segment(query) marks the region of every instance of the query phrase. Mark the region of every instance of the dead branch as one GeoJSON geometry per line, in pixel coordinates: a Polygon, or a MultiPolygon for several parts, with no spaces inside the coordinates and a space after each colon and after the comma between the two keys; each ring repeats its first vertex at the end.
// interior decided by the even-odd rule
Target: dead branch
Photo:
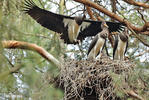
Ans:
{"type": "Polygon", "coordinates": [[[85,4],[86,5],[94,8],[105,14],[110,17],[120,22],[124,23],[128,26],[130,26],[137,34],[141,34],[139,33],[146,31],[149,26],[149,23],[145,23],[142,27],[137,27],[133,25],[129,22],[123,18],[122,18],[116,14],[115,14],[111,12],[99,5],[91,1],[87,0],[74,0],[74,1],[85,4]]]}
{"type": "Polygon", "coordinates": [[[43,57],[50,62],[51,62],[56,65],[56,66],[60,68],[60,62],[54,57],[44,49],[41,47],[35,44],[24,42],[12,40],[8,40],[10,41],[2,41],[2,44],[3,48],[14,49],[18,49],[16,48],[23,49],[30,50],[34,51],[38,53],[43,57]]]}
{"type": "Polygon", "coordinates": [[[149,8],[149,5],[145,4],[146,3],[139,2],[132,0],[122,0],[129,4],[141,7],[145,8],[149,8]]]}

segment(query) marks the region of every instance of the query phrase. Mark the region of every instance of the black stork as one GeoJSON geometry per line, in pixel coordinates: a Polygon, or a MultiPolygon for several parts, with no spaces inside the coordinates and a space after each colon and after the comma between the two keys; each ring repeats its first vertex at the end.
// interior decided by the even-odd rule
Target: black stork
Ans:
{"type": "MultiPolygon", "coordinates": [[[[61,39],[64,39],[64,42],[68,44],[75,44],[77,43],[76,40],[81,40],[81,41],[87,37],[94,36],[100,32],[101,30],[102,32],[101,25],[102,21],[96,21],[86,20],[82,17],[83,18],[77,17],[71,17],[58,14],[54,13],[38,7],[32,0],[25,0],[24,4],[23,11],[29,15],[41,25],[46,28],[61,34],[61,39]]],[[[115,22],[110,22],[106,21],[106,25],[107,24],[109,28],[109,32],[111,33],[112,32],[118,31],[123,29],[124,24],[123,23],[115,22]]]]}

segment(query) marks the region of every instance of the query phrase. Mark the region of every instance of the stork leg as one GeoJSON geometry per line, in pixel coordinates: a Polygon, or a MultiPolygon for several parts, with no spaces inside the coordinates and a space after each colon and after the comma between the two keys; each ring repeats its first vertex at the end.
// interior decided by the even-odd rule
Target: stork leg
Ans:
{"type": "Polygon", "coordinates": [[[88,57],[89,60],[95,60],[95,48],[93,48],[89,54],[88,57]]]}
{"type": "Polygon", "coordinates": [[[114,60],[118,60],[118,51],[117,49],[114,57],[114,60]]]}
{"type": "Polygon", "coordinates": [[[104,54],[100,51],[100,53],[98,57],[96,58],[99,60],[100,60],[102,55],[104,54]]]}
{"type": "Polygon", "coordinates": [[[124,51],[126,50],[124,50],[120,52],[120,60],[123,61],[124,59],[124,51]]]}

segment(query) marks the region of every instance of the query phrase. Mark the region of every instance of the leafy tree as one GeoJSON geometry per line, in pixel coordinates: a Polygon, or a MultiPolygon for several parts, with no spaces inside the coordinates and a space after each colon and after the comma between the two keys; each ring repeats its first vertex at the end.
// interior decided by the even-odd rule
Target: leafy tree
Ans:
{"type": "MultiPolygon", "coordinates": [[[[38,53],[32,52],[37,50],[30,49],[30,51],[26,50],[16,49],[3,49],[6,48],[4,41],[13,40],[19,41],[23,41],[27,43],[32,43],[42,47],[49,53],[53,55],[56,59],[61,60],[67,60],[67,58],[75,58],[75,60],[86,59],[86,53],[88,49],[88,45],[92,39],[90,37],[85,40],[81,45],[69,45],[64,44],[57,34],[41,26],[30,17],[22,12],[23,0],[0,0],[0,40],[2,44],[0,44],[0,99],[4,99],[9,98],[9,99],[16,98],[22,99],[24,98],[29,99],[29,98],[37,100],[59,100],[63,98],[63,92],[59,89],[53,84],[50,84],[52,78],[59,75],[59,69],[54,64],[50,62],[42,56],[41,57],[38,53]],[[75,55],[70,57],[67,55],[75,55]]],[[[146,90],[140,91],[142,95],[146,91],[149,95],[148,91],[149,87],[149,70],[149,29],[148,19],[149,10],[148,12],[149,4],[148,0],[144,1],[140,0],[95,0],[54,0],[34,0],[35,3],[42,8],[49,10],[51,10],[56,13],[72,16],[83,14],[84,4],[87,12],[86,15],[87,19],[95,20],[99,20],[103,19],[107,21],[118,21],[126,23],[129,27],[130,33],[129,46],[127,54],[128,58],[132,60],[137,66],[135,69],[135,77],[131,77],[130,80],[133,84],[137,78],[141,78],[144,83],[146,87],[146,90]]],[[[112,54],[112,41],[108,41],[109,45],[107,47],[111,56],[112,54]]],[[[113,36],[110,37],[113,38],[113,36]]]]}

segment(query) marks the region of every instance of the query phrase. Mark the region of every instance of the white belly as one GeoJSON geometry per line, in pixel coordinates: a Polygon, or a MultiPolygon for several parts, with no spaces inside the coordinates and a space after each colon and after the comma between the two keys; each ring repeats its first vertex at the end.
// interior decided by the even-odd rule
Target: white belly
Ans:
{"type": "Polygon", "coordinates": [[[117,47],[115,55],[115,59],[120,60],[124,60],[124,55],[126,48],[127,43],[122,41],[119,37],[118,47],[117,45],[117,47]]]}
{"type": "Polygon", "coordinates": [[[95,59],[98,53],[99,53],[99,59],[101,56],[101,52],[105,42],[105,39],[104,39],[100,37],[99,38],[92,50],[90,52],[88,56],[88,59],[95,59]]]}
{"type": "Polygon", "coordinates": [[[103,46],[105,42],[105,39],[104,39],[100,37],[100,39],[98,39],[98,40],[95,47],[96,53],[96,57],[98,53],[101,53],[103,46]]]}
{"type": "Polygon", "coordinates": [[[68,35],[70,42],[74,42],[75,40],[75,43],[79,34],[80,28],[80,27],[74,20],[71,24],[71,25],[68,26],[68,35]]]}

